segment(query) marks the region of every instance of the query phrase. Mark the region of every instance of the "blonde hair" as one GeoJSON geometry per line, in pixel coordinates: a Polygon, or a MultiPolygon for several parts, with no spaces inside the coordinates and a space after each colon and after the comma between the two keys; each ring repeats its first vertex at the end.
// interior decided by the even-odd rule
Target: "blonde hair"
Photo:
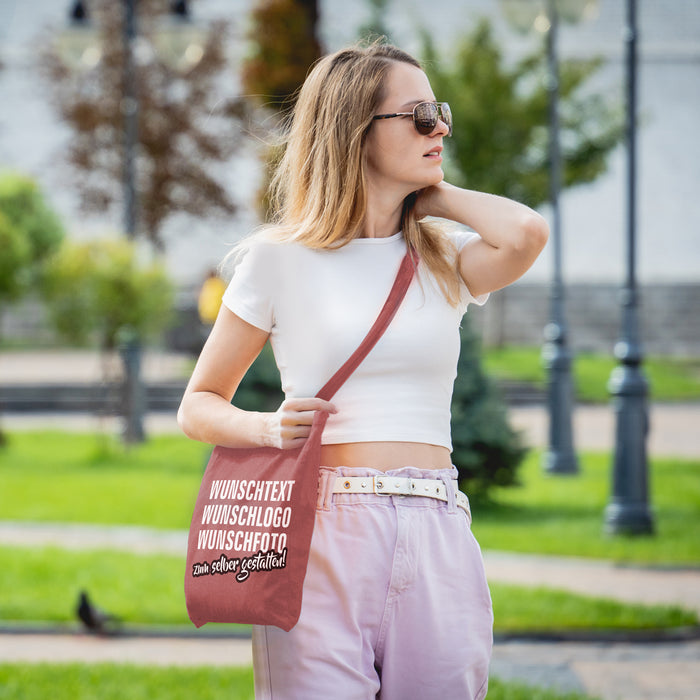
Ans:
{"type": "MultiPolygon", "coordinates": [[[[397,47],[384,44],[374,44],[365,48],[347,48],[320,59],[309,73],[299,93],[285,138],[286,147],[271,182],[270,197],[273,223],[266,228],[266,235],[279,240],[296,241],[313,248],[339,248],[361,235],[367,204],[366,162],[364,144],[374,116],[383,99],[386,79],[393,62],[403,62],[421,68],[417,60],[397,47]]],[[[459,279],[455,261],[455,249],[443,232],[433,225],[417,220],[415,213],[416,193],[405,198],[401,219],[401,229],[408,245],[413,248],[436,279],[449,303],[457,305],[459,297],[459,279]]]]}

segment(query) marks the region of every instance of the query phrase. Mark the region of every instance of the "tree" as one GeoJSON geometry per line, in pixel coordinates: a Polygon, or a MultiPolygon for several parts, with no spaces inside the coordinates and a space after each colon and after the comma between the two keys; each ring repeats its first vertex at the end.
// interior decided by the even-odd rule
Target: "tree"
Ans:
{"type": "Polygon", "coordinates": [[[57,249],[64,237],[64,229],[58,216],[47,204],[36,183],[27,176],[10,172],[0,174],[0,328],[4,307],[26,295],[40,283],[44,264],[48,257],[57,249]]]}
{"type": "MultiPolygon", "coordinates": [[[[160,249],[163,245],[162,228],[167,218],[179,212],[198,217],[215,214],[230,215],[237,209],[227,190],[212,173],[212,165],[227,161],[234,152],[242,134],[243,102],[227,93],[225,81],[221,80],[227,65],[225,49],[226,25],[220,22],[210,25],[201,46],[189,45],[183,67],[171,68],[155,47],[164,40],[157,28],[168,8],[166,0],[139,0],[136,4],[139,30],[138,40],[134,42],[133,80],[137,106],[135,189],[138,193],[137,234],[144,236],[160,249]]],[[[94,0],[88,4],[100,59],[93,68],[74,68],[61,54],[56,36],[50,37],[40,63],[54,106],[73,132],[68,155],[84,211],[101,212],[123,201],[122,186],[125,158],[124,111],[135,108],[125,98],[124,2],[94,0]]]]}
{"type": "Polygon", "coordinates": [[[493,486],[510,486],[516,483],[517,468],[527,452],[518,433],[513,430],[508,423],[505,403],[496,386],[484,371],[481,362],[481,348],[479,336],[473,329],[467,314],[462,321],[461,350],[458,365],[458,374],[453,393],[451,412],[451,425],[453,448],[452,460],[458,470],[461,485],[470,496],[485,497],[493,486]]]}
{"type": "MultiPolygon", "coordinates": [[[[506,65],[488,20],[482,19],[459,46],[455,59],[447,67],[442,64],[430,36],[424,34],[424,57],[428,75],[438,99],[449,99],[456,125],[452,138],[445,142],[452,170],[448,176],[463,186],[509,197],[535,208],[549,199],[549,162],[547,118],[548,95],[544,78],[546,71],[546,56],[543,48],[526,56],[511,67],[506,65]]],[[[608,154],[620,143],[624,133],[621,106],[609,98],[586,90],[587,82],[601,66],[601,59],[595,58],[587,60],[565,60],[560,63],[560,99],[562,158],[562,179],[565,187],[592,181],[606,170],[608,154]]]]}
{"type": "Polygon", "coordinates": [[[321,47],[317,37],[318,9],[318,0],[256,0],[252,13],[252,25],[249,35],[253,48],[250,56],[245,60],[242,71],[242,79],[245,93],[254,101],[277,109],[293,104],[295,94],[303,82],[311,65],[322,55],[321,47]]]}
{"type": "MultiPolygon", "coordinates": [[[[291,108],[311,66],[323,53],[317,36],[318,14],[318,0],[256,0],[252,11],[251,28],[248,35],[252,46],[251,54],[244,61],[241,74],[244,91],[250,103],[267,111],[274,119],[265,119],[266,127],[273,132],[279,128],[279,117],[283,110],[291,108]]],[[[282,153],[281,147],[272,144],[264,153],[264,176],[258,200],[261,217],[266,221],[271,215],[268,193],[270,179],[282,153]]]]}
{"type": "MultiPolygon", "coordinates": [[[[64,230],[56,213],[47,205],[41,192],[34,181],[23,175],[3,172],[0,176],[0,330],[4,309],[7,305],[17,301],[41,283],[41,278],[46,260],[58,247],[64,236],[64,230]]],[[[0,445],[5,442],[0,429],[0,445]]]]}
{"type": "Polygon", "coordinates": [[[49,263],[43,288],[50,318],[58,331],[69,340],[77,343],[96,342],[104,354],[119,350],[123,363],[123,414],[125,418],[125,439],[132,442],[144,439],[139,416],[135,415],[139,410],[141,386],[139,375],[140,349],[143,343],[163,330],[168,323],[173,304],[174,288],[163,267],[157,263],[141,262],[136,244],[122,239],[103,239],[87,243],[65,244],[49,263]]]}

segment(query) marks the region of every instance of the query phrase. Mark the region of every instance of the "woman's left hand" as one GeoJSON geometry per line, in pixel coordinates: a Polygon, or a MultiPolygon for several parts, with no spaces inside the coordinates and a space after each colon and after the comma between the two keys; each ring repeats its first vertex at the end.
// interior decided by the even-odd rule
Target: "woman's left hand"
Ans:
{"type": "Polygon", "coordinates": [[[415,209],[416,217],[419,221],[427,216],[443,216],[440,212],[439,200],[446,187],[450,187],[447,182],[443,181],[435,185],[425,188],[419,191],[417,195],[415,209]]]}

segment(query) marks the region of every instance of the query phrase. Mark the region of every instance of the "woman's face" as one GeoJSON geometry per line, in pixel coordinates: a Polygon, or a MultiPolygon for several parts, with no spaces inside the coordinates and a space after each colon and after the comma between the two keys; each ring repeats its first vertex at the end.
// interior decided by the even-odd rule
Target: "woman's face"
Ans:
{"type": "MultiPolygon", "coordinates": [[[[376,187],[395,192],[400,199],[417,190],[440,183],[444,176],[442,169],[442,139],[448,132],[447,126],[439,119],[433,132],[424,136],[416,131],[411,116],[374,120],[365,141],[366,171],[369,187],[376,187]]],[[[394,62],[387,75],[385,86],[385,96],[376,114],[411,112],[418,102],[436,101],[427,77],[421,69],[403,62],[394,62]]]]}

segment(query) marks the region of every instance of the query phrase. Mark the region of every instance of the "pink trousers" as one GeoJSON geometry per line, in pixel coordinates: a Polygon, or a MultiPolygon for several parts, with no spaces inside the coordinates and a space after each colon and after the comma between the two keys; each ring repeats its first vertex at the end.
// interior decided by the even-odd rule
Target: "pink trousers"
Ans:
{"type": "Polygon", "coordinates": [[[253,627],[253,649],[256,699],[261,700],[482,700],[486,695],[492,640],[492,607],[480,550],[471,532],[466,512],[455,506],[456,470],[422,471],[411,467],[393,471],[387,474],[444,480],[448,491],[448,503],[426,497],[332,493],[336,476],[369,476],[382,474],[372,469],[322,469],[317,512],[300,620],[289,633],[275,627],[253,627]]]}

